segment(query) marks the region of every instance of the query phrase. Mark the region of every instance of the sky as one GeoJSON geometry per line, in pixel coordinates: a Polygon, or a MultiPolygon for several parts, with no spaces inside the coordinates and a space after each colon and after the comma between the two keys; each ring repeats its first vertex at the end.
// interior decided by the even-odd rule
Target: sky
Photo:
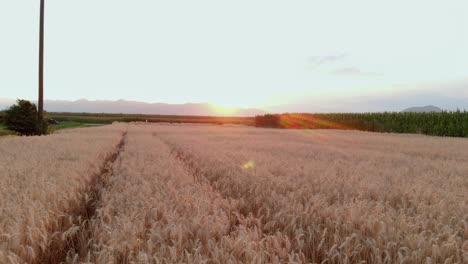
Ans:
{"type": "MultiPolygon", "coordinates": [[[[191,103],[206,102],[228,107],[252,107],[281,112],[398,111],[407,107],[432,104],[447,109],[468,109],[468,2],[460,0],[435,1],[403,0],[382,1],[376,0],[328,1],[300,0],[170,0],[46,0],[45,98],[57,100],[116,100],[121,99],[146,102],[191,103]]],[[[33,99],[37,97],[39,0],[1,0],[0,5],[0,98],[22,98],[33,99]]]]}

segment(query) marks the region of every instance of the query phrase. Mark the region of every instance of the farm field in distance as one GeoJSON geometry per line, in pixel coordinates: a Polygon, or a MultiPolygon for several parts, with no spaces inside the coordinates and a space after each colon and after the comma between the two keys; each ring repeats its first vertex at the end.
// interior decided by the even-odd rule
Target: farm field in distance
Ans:
{"type": "Polygon", "coordinates": [[[14,133],[14,132],[7,130],[5,126],[1,124],[0,125],[0,137],[3,136],[13,135],[14,133]]]}
{"type": "Polygon", "coordinates": [[[52,118],[60,122],[71,122],[91,124],[110,124],[114,122],[143,122],[147,121],[153,123],[193,123],[216,124],[233,124],[254,125],[254,117],[242,117],[220,116],[193,116],[171,115],[155,115],[133,114],[122,114],[100,113],[68,113],[52,112],[47,114],[52,118]]]}
{"type": "Polygon", "coordinates": [[[0,263],[303,263],[468,263],[468,139],[364,132],[347,130],[294,130],[261,128],[233,125],[117,123],[105,126],[62,130],[45,137],[0,137],[0,263]]]}

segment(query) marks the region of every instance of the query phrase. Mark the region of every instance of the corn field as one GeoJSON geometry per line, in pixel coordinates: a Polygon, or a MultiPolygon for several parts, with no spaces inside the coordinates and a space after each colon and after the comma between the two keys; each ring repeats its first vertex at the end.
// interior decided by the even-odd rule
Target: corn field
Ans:
{"type": "Polygon", "coordinates": [[[293,114],[271,115],[257,116],[255,119],[256,126],[261,127],[294,128],[321,129],[337,129],[356,130],[376,132],[408,133],[417,134],[423,134],[437,136],[464,137],[468,137],[468,112],[454,111],[456,112],[425,113],[397,112],[375,113],[347,113],[325,114],[293,114]]]}
{"type": "Polygon", "coordinates": [[[463,138],[440,138],[414,135],[385,134],[345,130],[297,130],[263,129],[241,126],[181,125],[132,123],[61,131],[48,137],[16,137],[0,139],[0,263],[468,263],[468,140],[463,138]]]}

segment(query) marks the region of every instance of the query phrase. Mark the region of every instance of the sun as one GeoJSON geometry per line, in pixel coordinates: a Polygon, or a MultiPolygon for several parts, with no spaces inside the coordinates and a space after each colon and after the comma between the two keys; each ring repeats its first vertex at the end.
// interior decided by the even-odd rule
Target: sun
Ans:
{"type": "Polygon", "coordinates": [[[215,113],[221,115],[233,115],[237,113],[239,109],[240,108],[232,107],[226,107],[212,104],[211,106],[215,113]]]}

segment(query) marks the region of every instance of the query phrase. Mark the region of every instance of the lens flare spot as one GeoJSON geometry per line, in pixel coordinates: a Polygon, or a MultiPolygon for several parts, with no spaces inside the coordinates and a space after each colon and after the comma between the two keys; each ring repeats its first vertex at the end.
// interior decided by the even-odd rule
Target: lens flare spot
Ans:
{"type": "Polygon", "coordinates": [[[255,167],[255,163],[253,161],[249,161],[247,162],[241,166],[245,169],[253,169],[255,167]]]}

